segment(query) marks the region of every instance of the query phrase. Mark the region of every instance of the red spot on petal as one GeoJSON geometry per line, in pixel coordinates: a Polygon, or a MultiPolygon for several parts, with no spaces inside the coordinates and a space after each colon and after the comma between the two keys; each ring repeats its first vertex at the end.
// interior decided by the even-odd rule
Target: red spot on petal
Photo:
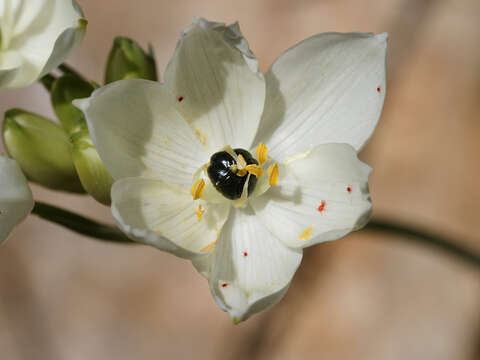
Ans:
{"type": "Polygon", "coordinates": [[[243,256],[246,257],[248,256],[248,253],[247,252],[243,252],[243,256]]]}
{"type": "Polygon", "coordinates": [[[317,209],[319,212],[323,212],[325,208],[326,203],[325,200],[322,200],[320,205],[319,205],[317,209]]]}
{"type": "Polygon", "coordinates": [[[381,87],[379,87],[381,86],[377,87],[377,92],[380,93],[381,91],[381,87]]]}
{"type": "Polygon", "coordinates": [[[228,286],[228,284],[227,283],[222,283],[224,284],[220,284],[222,285],[220,286],[224,288],[228,286]]]}
{"type": "Polygon", "coordinates": [[[179,96],[177,100],[179,101],[177,102],[182,102],[184,98],[185,97],[181,96],[180,97],[179,96]]]}
{"type": "Polygon", "coordinates": [[[347,188],[347,192],[351,193],[352,191],[352,189],[349,185],[347,188]]]}

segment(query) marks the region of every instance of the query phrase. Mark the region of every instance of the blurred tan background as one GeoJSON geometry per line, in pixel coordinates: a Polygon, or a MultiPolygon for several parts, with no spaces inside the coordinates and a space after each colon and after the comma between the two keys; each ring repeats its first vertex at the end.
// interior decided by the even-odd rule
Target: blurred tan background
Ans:
{"type": "MultiPolygon", "coordinates": [[[[117,359],[279,359],[480,360],[480,270],[431,248],[369,231],[361,231],[342,240],[308,249],[301,267],[283,301],[273,309],[234,327],[228,316],[215,305],[206,284],[189,263],[149,247],[111,245],[84,238],[31,216],[0,249],[0,359],[117,359]]],[[[79,0],[89,22],[86,38],[68,62],[95,81],[102,81],[105,61],[115,35],[131,36],[145,46],[150,41],[156,52],[159,74],[163,72],[181,31],[196,15],[223,22],[238,21],[264,71],[280,53],[297,42],[316,33],[330,31],[390,32],[388,59],[388,94],[380,125],[361,157],[374,168],[370,185],[376,216],[388,216],[428,227],[480,253],[480,45],[480,2],[476,0],[362,0],[246,0],[241,1],[79,0]]],[[[39,84],[25,89],[0,93],[0,112],[17,106],[52,117],[48,96],[39,84]]],[[[111,222],[108,209],[85,197],[59,194],[33,186],[36,198],[111,222]]]]}

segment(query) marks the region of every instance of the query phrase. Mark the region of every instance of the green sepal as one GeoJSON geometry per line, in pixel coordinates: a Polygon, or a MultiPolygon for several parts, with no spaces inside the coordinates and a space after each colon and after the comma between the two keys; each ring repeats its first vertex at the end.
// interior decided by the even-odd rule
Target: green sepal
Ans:
{"type": "Polygon", "coordinates": [[[152,48],[150,45],[148,53],[143,50],[134,40],[124,37],[116,37],[109,55],[107,62],[105,74],[105,84],[120,80],[126,79],[139,78],[157,81],[157,72],[152,48]]]}
{"type": "Polygon", "coordinates": [[[54,110],[64,129],[70,135],[78,131],[87,129],[85,118],[83,112],[77,108],[71,102],[76,99],[89,97],[95,88],[93,84],[71,73],[58,77],[54,82],[51,89],[51,100],[54,110]]]}
{"type": "Polygon", "coordinates": [[[74,133],[71,138],[72,146],[72,154],[73,160],[77,173],[84,188],[91,196],[99,202],[105,205],[110,205],[111,201],[110,194],[110,190],[114,180],[108,172],[100,158],[96,149],[87,130],[74,133]]]}
{"type": "Polygon", "coordinates": [[[36,114],[19,109],[11,109],[5,113],[2,132],[5,146],[9,155],[17,161],[28,179],[39,184],[51,189],[79,193],[85,193],[77,174],[73,162],[71,152],[71,144],[68,136],[62,128],[52,121],[36,114]]]}

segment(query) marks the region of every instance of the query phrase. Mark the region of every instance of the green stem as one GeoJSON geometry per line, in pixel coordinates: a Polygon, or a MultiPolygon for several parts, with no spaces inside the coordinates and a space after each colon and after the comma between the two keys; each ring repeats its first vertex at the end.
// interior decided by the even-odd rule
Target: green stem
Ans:
{"type": "Polygon", "coordinates": [[[65,74],[69,74],[79,78],[82,79],[84,79],[84,77],[77,71],[72,67],[69,65],[65,63],[62,63],[62,64],[58,66],[58,69],[65,74]]]}
{"type": "Polygon", "coordinates": [[[403,239],[419,244],[419,243],[434,247],[467,263],[480,267],[480,256],[463,247],[449,239],[432,233],[428,230],[419,228],[404,224],[400,224],[391,220],[379,219],[373,219],[366,225],[365,229],[379,232],[383,232],[395,235],[399,235],[403,237],[403,239]]]}
{"type": "Polygon", "coordinates": [[[57,79],[51,74],[47,74],[45,75],[39,79],[39,82],[45,87],[48,92],[50,92],[54,82],[57,79]]]}
{"type": "Polygon", "coordinates": [[[40,217],[65,227],[73,231],[86,236],[112,242],[127,244],[134,244],[131,240],[124,235],[121,231],[114,227],[109,225],[100,223],[64,209],[37,201],[33,210],[32,213],[40,217]]]}
{"type": "MultiPolygon", "coordinates": [[[[125,244],[135,244],[115,227],[92,220],[58,207],[40,202],[36,202],[35,206],[32,213],[42,218],[58,224],[80,234],[94,238],[107,241],[125,244]]],[[[406,239],[415,243],[427,245],[441,250],[448,254],[453,256],[458,259],[476,266],[480,268],[480,256],[462,247],[451,240],[434,234],[427,230],[418,228],[403,224],[398,224],[392,221],[379,219],[372,219],[365,228],[367,230],[387,233],[393,235],[399,235],[406,239]]]]}

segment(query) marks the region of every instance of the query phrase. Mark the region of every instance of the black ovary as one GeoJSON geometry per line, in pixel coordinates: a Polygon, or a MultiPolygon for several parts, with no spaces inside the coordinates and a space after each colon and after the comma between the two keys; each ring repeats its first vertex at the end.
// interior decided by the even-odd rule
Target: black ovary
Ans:
{"type": "MultiPolygon", "coordinates": [[[[211,181],[217,190],[228,199],[235,200],[240,198],[242,194],[244,185],[248,177],[248,173],[244,176],[239,176],[229,169],[230,167],[237,164],[236,163],[232,156],[225,151],[221,151],[212,155],[210,159],[210,164],[207,170],[208,175],[211,181]]],[[[242,155],[248,165],[251,164],[258,164],[257,160],[253,158],[249,152],[243,149],[233,149],[237,155],[242,155]]],[[[257,177],[252,174],[249,181],[248,188],[248,196],[253,191],[257,182],[257,177]]]]}

